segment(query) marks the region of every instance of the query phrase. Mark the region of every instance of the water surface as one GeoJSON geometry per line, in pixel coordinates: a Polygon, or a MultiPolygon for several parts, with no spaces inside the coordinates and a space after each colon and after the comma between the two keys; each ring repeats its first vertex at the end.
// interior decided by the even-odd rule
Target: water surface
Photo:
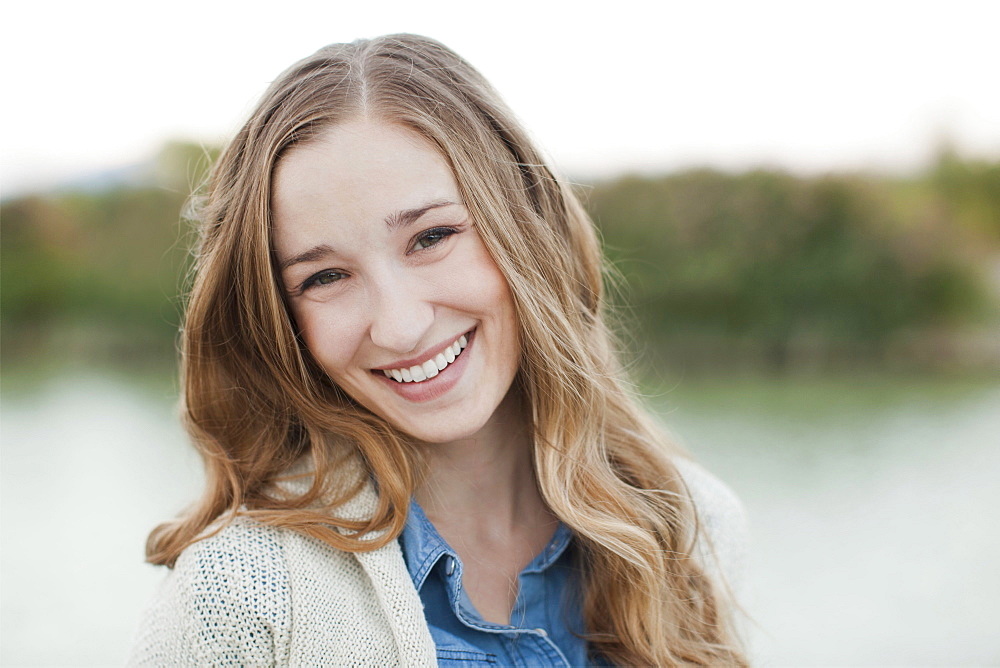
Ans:
{"type": "MultiPolygon", "coordinates": [[[[733,487],[747,506],[753,537],[743,601],[753,621],[747,628],[756,665],[982,665],[1000,662],[1000,529],[995,519],[1000,500],[1000,386],[996,382],[873,377],[800,380],[680,381],[650,399],[675,434],[698,458],[733,487]]],[[[165,571],[142,563],[147,531],[195,498],[201,483],[200,465],[176,420],[173,383],[161,378],[137,380],[103,371],[77,370],[26,383],[5,379],[0,426],[2,430],[2,537],[0,662],[6,665],[103,665],[123,662],[136,618],[165,571]]]]}

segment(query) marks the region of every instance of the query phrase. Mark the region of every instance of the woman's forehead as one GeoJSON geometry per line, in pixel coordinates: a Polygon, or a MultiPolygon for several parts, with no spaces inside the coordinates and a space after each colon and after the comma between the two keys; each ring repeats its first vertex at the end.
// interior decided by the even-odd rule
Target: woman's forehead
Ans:
{"type": "Polygon", "coordinates": [[[398,125],[362,120],[333,126],[314,140],[290,150],[277,167],[273,181],[272,210],[276,251],[282,252],[286,243],[294,245],[300,236],[313,237],[318,229],[328,226],[331,222],[361,224],[398,220],[403,213],[421,209],[432,203],[461,203],[462,199],[450,166],[437,149],[415,132],[398,125]]]}
{"type": "Polygon", "coordinates": [[[436,147],[418,133],[401,125],[365,119],[358,119],[330,127],[306,143],[297,145],[286,153],[276,167],[273,180],[275,191],[322,188],[335,181],[351,181],[356,185],[358,194],[364,194],[376,188],[383,192],[391,192],[393,183],[407,184],[419,178],[426,181],[436,179],[453,187],[455,180],[448,162],[436,147]]]}

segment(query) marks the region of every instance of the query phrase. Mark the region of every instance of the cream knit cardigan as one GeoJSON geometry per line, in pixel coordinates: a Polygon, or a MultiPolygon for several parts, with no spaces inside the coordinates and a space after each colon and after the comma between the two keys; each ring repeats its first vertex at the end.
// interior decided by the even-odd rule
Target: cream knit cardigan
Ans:
{"type": "MultiPolygon", "coordinates": [[[[188,546],[167,576],[142,619],[128,663],[137,666],[217,665],[222,666],[276,665],[307,666],[352,665],[389,666],[436,666],[435,646],[423,615],[421,602],[407,569],[397,540],[371,552],[347,553],[290,530],[274,528],[242,517],[213,536],[188,546]]],[[[745,522],[740,503],[728,488],[696,464],[678,458],[676,463],[692,494],[709,547],[700,552],[709,572],[726,577],[731,587],[739,583],[744,560],[745,522]]],[[[377,499],[370,486],[341,509],[344,517],[360,518],[370,514],[377,499]]]]}

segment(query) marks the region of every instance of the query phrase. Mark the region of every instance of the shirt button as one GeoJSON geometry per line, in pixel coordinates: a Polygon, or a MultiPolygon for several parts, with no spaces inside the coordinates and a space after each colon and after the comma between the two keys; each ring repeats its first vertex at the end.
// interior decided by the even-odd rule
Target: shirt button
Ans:
{"type": "Polygon", "coordinates": [[[456,565],[453,557],[449,556],[446,561],[445,570],[446,576],[452,576],[455,570],[456,565]]]}

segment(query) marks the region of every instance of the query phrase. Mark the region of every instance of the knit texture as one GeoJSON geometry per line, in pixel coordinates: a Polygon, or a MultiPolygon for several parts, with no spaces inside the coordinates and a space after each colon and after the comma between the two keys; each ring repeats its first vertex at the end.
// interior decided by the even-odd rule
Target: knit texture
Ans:
{"type": "MultiPolygon", "coordinates": [[[[398,541],[366,553],[347,553],[293,531],[266,526],[249,518],[239,518],[216,534],[187,547],[159,589],[141,621],[128,665],[145,666],[205,665],[224,666],[290,665],[295,666],[335,666],[348,665],[415,666],[436,664],[435,648],[424,618],[421,602],[407,572],[398,541]]],[[[370,486],[340,509],[344,517],[357,518],[370,513],[377,499],[370,486]]]]}
{"type": "MultiPolygon", "coordinates": [[[[336,550],[318,540],[287,530],[266,526],[247,518],[239,518],[212,536],[188,546],[162,584],[141,621],[128,665],[140,666],[209,665],[221,666],[308,665],[436,666],[435,648],[397,540],[371,552],[351,553],[336,550]]],[[[707,541],[701,544],[701,556],[710,574],[727,579],[731,588],[738,589],[745,560],[746,532],[742,508],[733,493],[712,475],[691,461],[676,461],[695,502],[707,541]]],[[[371,513],[377,498],[370,486],[340,509],[344,517],[361,518],[371,513]]]]}
{"type": "Polygon", "coordinates": [[[720,594],[724,596],[729,595],[739,599],[745,586],[749,537],[748,524],[743,505],[733,491],[724,483],[695,462],[678,457],[674,462],[686,485],[696,509],[700,532],[695,555],[711,579],[722,586],[720,594]]]}

